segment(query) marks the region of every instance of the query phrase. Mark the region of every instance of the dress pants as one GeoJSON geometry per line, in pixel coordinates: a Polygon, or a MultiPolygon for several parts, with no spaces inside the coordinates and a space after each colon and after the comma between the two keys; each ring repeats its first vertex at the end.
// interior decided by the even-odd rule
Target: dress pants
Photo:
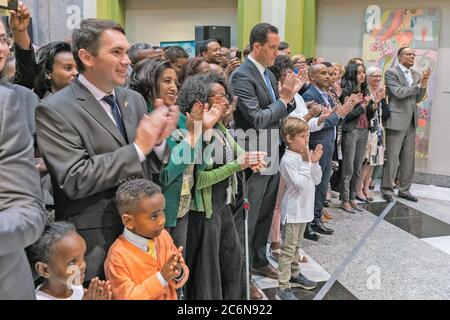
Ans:
{"type": "Polygon", "coordinates": [[[407,131],[386,129],[386,159],[383,170],[382,186],[381,187],[382,194],[389,195],[393,195],[394,191],[392,185],[397,173],[399,182],[398,191],[404,194],[408,194],[413,180],[415,169],[415,150],[416,130],[412,121],[407,131]]]}
{"type": "MultiPolygon", "coordinates": [[[[249,249],[249,253],[250,267],[260,268],[269,265],[266,253],[267,243],[271,227],[276,200],[280,177],[279,173],[272,175],[262,175],[258,173],[253,173],[247,182],[248,186],[248,198],[250,205],[248,221],[249,249]]],[[[235,218],[236,226],[239,236],[242,252],[244,254],[245,241],[243,207],[241,198],[238,208],[235,212],[235,218]]]]}
{"type": "Polygon", "coordinates": [[[297,277],[301,272],[299,260],[299,249],[301,245],[306,226],[306,223],[286,223],[283,227],[282,235],[283,243],[282,243],[278,269],[279,269],[279,285],[280,289],[290,288],[290,279],[293,277],[297,277]]]}
{"type": "MultiPolygon", "coordinates": [[[[324,152],[319,162],[322,170],[322,178],[320,184],[316,186],[315,192],[314,213],[314,220],[321,220],[323,206],[325,202],[329,184],[332,173],[332,159],[334,152],[335,145],[334,141],[330,141],[327,145],[323,144],[323,148],[324,152]]],[[[317,144],[310,144],[310,149],[313,150],[316,148],[317,144]]]]}
{"type": "Polygon", "coordinates": [[[343,133],[343,141],[342,146],[343,154],[341,184],[340,200],[348,202],[356,199],[356,192],[357,184],[361,176],[361,171],[367,147],[369,130],[356,128],[354,130],[343,133]]]}
{"type": "Polygon", "coordinates": [[[241,280],[244,271],[239,240],[231,209],[226,203],[226,188],[228,184],[228,178],[213,186],[212,198],[213,204],[213,212],[211,218],[207,219],[204,212],[189,211],[189,221],[186,254],[186,262],[190,272],[190,276],[185,288],[187,300],[238,300],[244,298],[242,295],[241,280]]]}

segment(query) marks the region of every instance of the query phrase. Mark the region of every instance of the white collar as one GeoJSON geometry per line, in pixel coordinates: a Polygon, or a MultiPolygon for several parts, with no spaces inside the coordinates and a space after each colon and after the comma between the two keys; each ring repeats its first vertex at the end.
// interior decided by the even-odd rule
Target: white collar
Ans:
{"type": "Polygon", "coordinates": [[[114,89],[112,93],[107,93],[97,87],[89,81],[84,76],[83,74],[80,74],[78,78],[78,79],[82,85],[83,84],[88,90],[96,99],[97,101],[101,101],[105,96],[111,95],[111,94],[115,96],[115,94],[114,89]]]}
{"type": "Polygon", "coordinates": [[[411,72],[412,70],[412,68],[409,69],[404,66],[401,64],[399,64],[399,66],[403,73],[411,72]]]}
{"type": "Polygon", "coordinates": [[[149,239],[148,239],[136,234],[129,230],[125,227],[124,230],[123,235],[127,241],[128,241],[132,244],[140,249],[145,252],[148,252],[148,243],[149,239]]]}
{"type": "Polygon", "coordinates": [[[252,55],[253,54],[249,54],[248,59],[253,63],[254,63],[260,73],[264,76],[264,72],[265,72],[267,68],[266,68],[257,61],[256,60],[252,55]]]}
{"type": "Polygon", "coordinates": [[[285,150],[285,154],[286,156],[295,157],[300,157],[301,160],[301,155],[298,153],[286,148],[285,150]]]}

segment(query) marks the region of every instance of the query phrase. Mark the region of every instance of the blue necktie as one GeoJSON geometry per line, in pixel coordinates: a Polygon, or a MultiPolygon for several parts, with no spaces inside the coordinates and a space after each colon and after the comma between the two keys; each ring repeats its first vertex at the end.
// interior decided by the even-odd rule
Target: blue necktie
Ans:
{"type": "Polygon", "coordinates": [[[119,107],[116,100],[114,95],[107,95],[109,96],[105,96],[102,100],[108,103],[111,107],[112,112],[116,125],[116,126],[119,130],[127,143],[128,143],[126,132],[122,118],[119,111],[119,107]]]}
{"type": "Polygon", "coordinates": [[[276,97],[275,93],[271,84],[267,69],[264,72],[264,78],[266,85],[266,86],[269,91],[271,99],[272,99],[272,103],[276,101],[277,100],[276,97]]]}

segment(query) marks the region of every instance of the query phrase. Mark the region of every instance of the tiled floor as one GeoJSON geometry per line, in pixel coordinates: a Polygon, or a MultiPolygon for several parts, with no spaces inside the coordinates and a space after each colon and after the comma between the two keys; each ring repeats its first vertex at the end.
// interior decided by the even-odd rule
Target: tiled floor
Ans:
{"type": "MultiPolygon", "coordinates": [[[[450,190],[431,186],[413,185],[411,192],[420,199],[417,204],[396,198],[397,202],[382,221],[376,221],[387,205],[381,199],[380,194],[375,192],[375,202],[369,205],[364,205],[365,212],[354,214],[349,214],[339,209],[339,202],[334,200],[329,208],[334,218],[327,225],[335,230],[335,234],[331,236],[322,236],[318,242],[304,240],[302,250],[311,260],[306,264],[302,264],[302,274],[319,283],[318,287],[310,292],[294,288],[293,293],[301,300],[312,300],[329,279],[337,279],[323,298],[324,300],[373,299],[450,299],[450,190]],[[360,241],[372,226],[376,226],[365,241],[360,241]]],[[[277,281],[260,277],[253,278],[267,299],[276,299],[277,281]]],[[[275,261],[270,262],[276,267],[275,261]]]]}

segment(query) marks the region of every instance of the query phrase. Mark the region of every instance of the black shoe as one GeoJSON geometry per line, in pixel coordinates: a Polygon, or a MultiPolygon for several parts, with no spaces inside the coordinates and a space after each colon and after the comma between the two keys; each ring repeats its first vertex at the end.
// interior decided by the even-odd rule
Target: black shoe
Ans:
{"type": "Polygon", "coordinates": [[[382,197],[383,199],[389,203],[393,202],[394,200],[392,195],[383,194],[382,197]]]}
{"type": "Polygon", "coordinates": [[[310,223],[307,223],[304,234],[304,238],[313,241],[319,241],[319,237],[320,238],[317,233],[314,232],[310,223]]]}
{"type": "Polygon", "coordinates": [[[356,200],[369,204],[372,202],[367,198],[364,198],[360,197],[357,195],[356,196],[356,200]]]}
{"type": "Polygon", "coordinates": [[[398,197],[403,198],[409,201],[416,202],[418,202],[418,199],[410,194],[404,194],[399,192],[398,195],[398,197]]]}
{"type": "Polygon", "coordinates": [[[335,231],[331,229],[326,227],[323,222],[322,220],[315,220],[313,224],[312,222],[312,228],[315,232],[326,235],[332,235],[334,232],[335,231]]]}

